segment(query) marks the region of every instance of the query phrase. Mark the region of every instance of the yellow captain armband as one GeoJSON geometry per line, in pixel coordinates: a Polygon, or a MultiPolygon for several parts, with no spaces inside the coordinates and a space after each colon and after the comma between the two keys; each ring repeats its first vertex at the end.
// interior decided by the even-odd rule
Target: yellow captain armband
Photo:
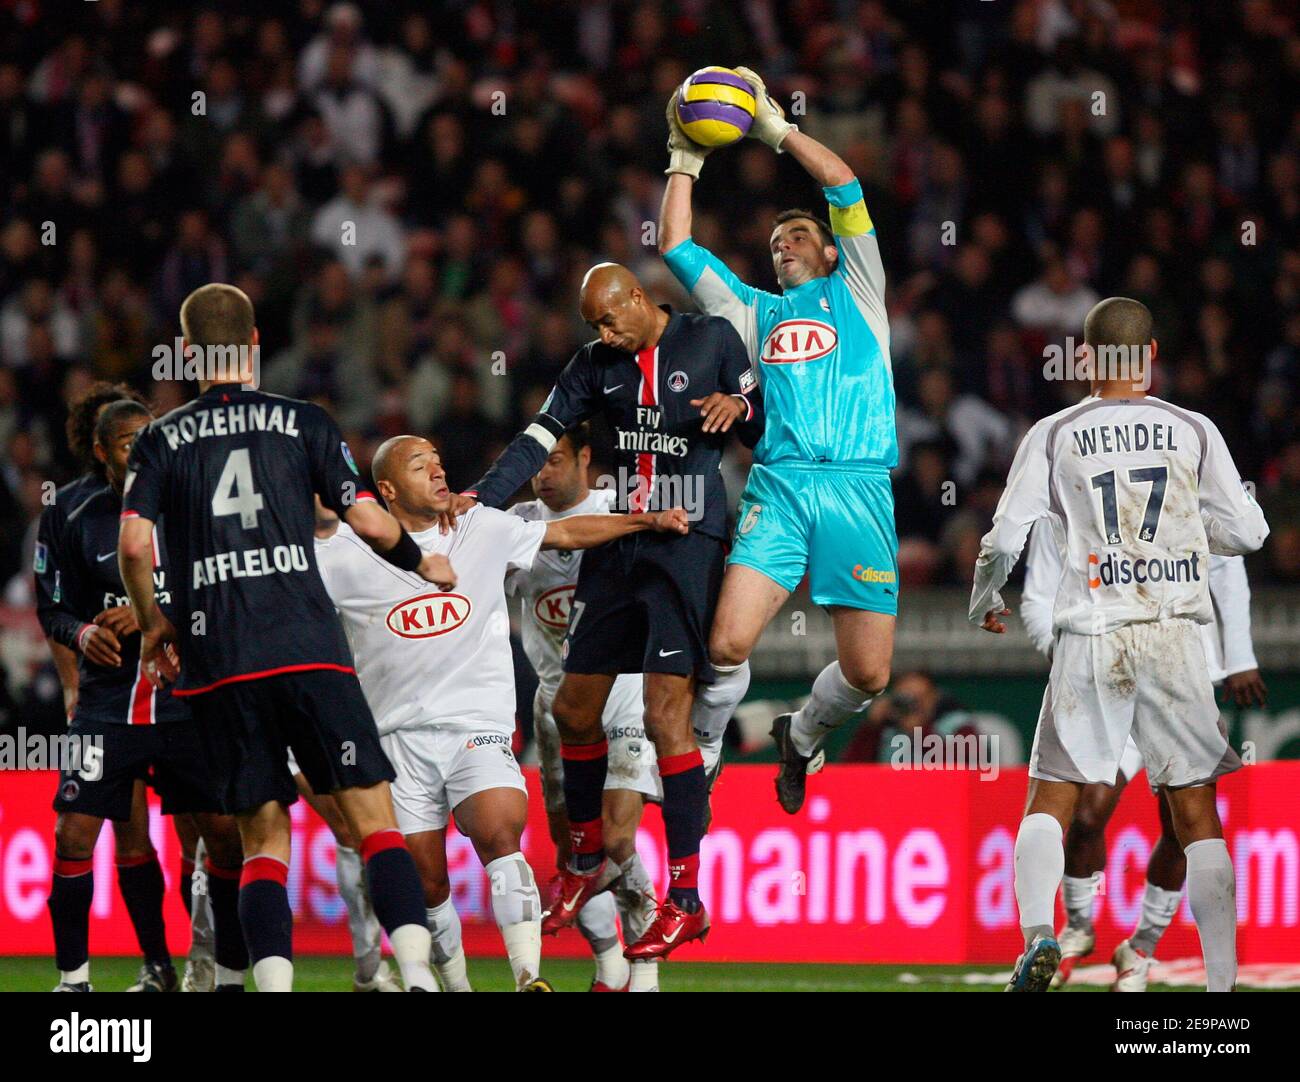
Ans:
{"type": "Polygon", "coordinates": [[[829,216],[833,234],[837,236],[850,237],[865,235],[873,229],[873,224],[863,200],[859,200],[846,207],[829,206],[829,216]]]}

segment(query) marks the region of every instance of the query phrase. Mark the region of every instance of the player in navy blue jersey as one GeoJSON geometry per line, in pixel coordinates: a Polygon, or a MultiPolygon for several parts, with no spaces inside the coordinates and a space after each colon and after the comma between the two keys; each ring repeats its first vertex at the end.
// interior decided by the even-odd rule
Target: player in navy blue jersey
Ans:
{"type": "MultiPolygon", "coordinates": [[[[65,713],[70,721],[75,710],[79,688],[78,655],[74,644],[85,623],[63,605],[63,575],[60,565],[60,539],[68,517],[88,495],[108,484],[104,464],[94,456],[95,427],[100,411],[111,402],[128,399],[141,401],[137,393],[124,383],[97,382],[71,405],[66,423],[66,437],[70,451],[86,472],[58,489],[39,517],[33,564],[37,616],[47,640],[63,694],[65,713]]],[[[161,918],[161,897],[156,910],[152,900],[163,875],[150,837],[145,783],[137,780],[129,819],[113,823],[118,885],[133,921],[142,950],[152,934],[151,929],[161,918]]],[[[185,873],[185,863],[192,869],[199,831],[188,815],[173,817],[184,856],[179,888],[188,910],[191,903],[191,879],[185,873]]],[[[200,906],[199,928],[193,938],[186,973],[191,973],[200,959],[211,959],[210,914],[205,912],[205,903],[200,906]]],[[[127,991],[165,991],[172,977],[170,969],[146,963],[139,981],[127,991]]],[[[204,972],[214,973],[210,960],[204,972]]]]}
{"type": "Polygon", "coordinates": [[[189,357],[203,365],[199,397],[156,421],[136,440],[131,457],[119,546],[124,581],[142,633],[146,671],[160,682],[176,679],[175,695],[188,700],[200,727],[222,808],[236,814],[246,853],[238,904],[259,991],[292,988],[292,916],[286,891],[291,830],[287,808],[299,795],[286,763],[289,749],[315,793],[332,793],[360,845],[375,913],[388,933],[406,988],[434,991],[421,881],[394,819],[389,786],[394,776],[356,676],[341,626],[320,578],[314,551],[315,494],[386,561],[449,589],[456,581],[446,556],[427,555],[359,483],[358,470],[334,420],[315,404],[262,393],[251,387],[259,341],[251,301],[233,286],[213,283],[194,291],[180,307],[181,330],[189,357]],[[158,519],[176,572],[175,601],[182,618],[174,624],[159,607],[151,572],[151,538],[158,519]],[[169,643],[179,652],[179,668],[164,649],[169,643]]]}
{"type": "Polygon", "coordinates": [[[608,755],[601,717],[615,679],[620,673],[644,673],[645,725],[657,751],[671,880],[669,894],[649,928],[626,952],[629,958],[657,957],[708,932],[708,919],[698,896],[698,849],[705,827],[709,777],[720,761],[722,728],[691,730],[697,683],[706,690],[716,681],[706,648],[722,577],[726,543],[726,498],[718,463],[731,427],[752,447],[763,431],[756,380],[741,338],[726,320],[657,307],[631,272],[616,264],[600,264],[587,273],[579,296],[582,316],[600,336],[577,351],[531,424],[512,442],[480,482],[456,500],[456,511],[477,501],[499,508],[540,469],[557,440],[572,426],[601,413],[613,428],[619,475],[615,507],[633,513],[684,506],[693,527],[687,536],[637,534],[589,551],[583,559],[562,651],[564,676],[552,703],[564,764],[564,790],[573,854],[542,928],[549,933],[573,923],[586,901],[618,880],[620,869],[604,852],[601,814],[608,755]]]}
{"type": "MultiPolygon", "coordinates": [[[[148,777],[161,796],[164,814],[192,813],[210,853],[215,874],[240,867],[239,835],[231,818],[218,814],[197,729],[186,706],[163,689],[157,689],[141,674],[140,635],[129,610],[115,556],[127,457],[133,440],[151,419],[148,408],[127,398],[101,406],[95,428],[94,452],[107,481],[86,495],[59,530],[60,579],[53,614],[56,634],[75,624],[71,642],[79,656],[79,690],[69,731],[83,752],[77,763],[65,764],[54,803],[57,814],[55,867],[49,900],[62,990],[89,990],[88,930],[93,887],[92,854],[105,817],[121,823],[130,820],[138,786],[148,777]]],[[[143,852],[118,851],[118,879],[146,959],[140,982],[151,990],[173,990],[176,985],[162,918],[163,878],[146,831],[143,852]]],[[[241,985],[247,957],[239,927],[235,892],[213,893],[217,961],[224,983],[241,985]]],[[[172,609],[166,552],[154,551],[152,574],[163,606],[172,609]]]]}

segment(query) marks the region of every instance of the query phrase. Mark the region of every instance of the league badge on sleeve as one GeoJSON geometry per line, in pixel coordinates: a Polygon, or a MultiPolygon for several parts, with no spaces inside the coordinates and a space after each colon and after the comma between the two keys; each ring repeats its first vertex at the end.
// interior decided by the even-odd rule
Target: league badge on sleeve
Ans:
{"type": "Polygon", "coordinates": [[[341,441],[341,451],[345,461],[354,475],[360,476],[360,472],[346,441],[341,441]]]}
{"type": "Polygon", "coordinates": [[[46,544],[38,541],[35,545],[33,563],[33,570],[37,575],[41,575],[45,574],[48,564],[48,549],[46,544]]]}

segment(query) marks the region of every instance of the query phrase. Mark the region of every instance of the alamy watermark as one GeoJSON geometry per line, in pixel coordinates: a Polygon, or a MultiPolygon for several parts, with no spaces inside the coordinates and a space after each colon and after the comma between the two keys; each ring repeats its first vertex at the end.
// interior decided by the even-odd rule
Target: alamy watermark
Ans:
{"type": "Polygon", "coordinates": [[[260,345],[215,345],[201,346],[185,343],[184,339],[178,336],[172,342],[157,344],[150,353],[153,361],[150,371],[153,379],[160,382],[187,381],[213,383],[242,383],[260,385],[260,345]]]}
{"type": "Polygon", "coordinates": [[[942,734],[914,728],[910,733],[898,733],[889,740],[890,762],[891,769],[908,771],[973,770],[979,772],[981,781],[994,781],[1000,774],[998,739],[997,734],[942,734]]]}
{"type": "Polygon", "coordinates": [[[55,770],[76,775],[87,781],[99,780],[103,773],[103,736],[67,732],[59,734],[31,732],[20,726],[15,732],[0,734],[0,770],[18,770],[22,771],[55,770]]]}
{"type": "Polygon", "coordinates": [[[1135,390],[1149,390],[1152,379],[1152,354],[1150,346],[1106,345],[1095,347],[1087,343],[1077,343],[1073,337],[1066,337],[1064,344],[1051,344],[1044,348],[1044,379],[1051,381],[1069,381],[1127,383],[1135,390]]]}
{"type": "Polygon", "coordinates": [[[701,475],[656,475],[652,477],[620,467],[615,475],[603,474],[596,481],[595,488],[614,491],[614,510],[621,511],[667,510],[679,508],[685,511],[689,522],[698,522],[703,519],[705,478],[701,475]]]}

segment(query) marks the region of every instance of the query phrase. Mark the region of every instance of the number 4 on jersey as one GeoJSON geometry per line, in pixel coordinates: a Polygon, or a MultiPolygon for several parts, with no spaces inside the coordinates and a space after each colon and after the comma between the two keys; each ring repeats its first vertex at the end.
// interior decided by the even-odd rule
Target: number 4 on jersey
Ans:
{"type": "Polygon", "coordinates": [[[264,504],[263,496],[255,490],[249,449],[244,448],[231,451],[222,470],[211,505],[214,517],[239,513],[241,526],[246,529],[257,528],[257,517],[264,504]]]}

